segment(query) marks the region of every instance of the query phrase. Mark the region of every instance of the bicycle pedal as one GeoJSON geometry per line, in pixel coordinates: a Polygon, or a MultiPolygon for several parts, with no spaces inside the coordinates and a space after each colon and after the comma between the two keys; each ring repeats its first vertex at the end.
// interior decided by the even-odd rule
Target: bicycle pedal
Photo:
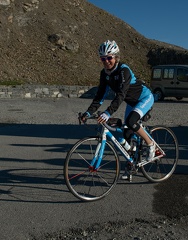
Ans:
{"type": "Polygon", "coordinates": [[[130,174],[127,172],[126,174],[122,175],[121,179],[124,180],[128,180],[126,181],[132,182],[132,174],[130,174]]]}

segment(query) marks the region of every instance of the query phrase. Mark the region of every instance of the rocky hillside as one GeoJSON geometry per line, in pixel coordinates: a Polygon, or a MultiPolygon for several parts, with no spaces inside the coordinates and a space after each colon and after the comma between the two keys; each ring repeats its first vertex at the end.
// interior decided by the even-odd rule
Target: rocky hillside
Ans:
{"type": "Polygon", "coordinates": [[[138,77],[148,81],[150,77],[151,66],[156,64],[175,63],[179,63],[188,64],[188,50],[176,46],[153,40],[147,39],[126,23],[89,3],[85,0],[22,0],[0,0],[0,56],[1,60],[0,69],[0,84],[17,84],[21,83],[34,84],[38,83],[45,84],[84,85],[93,85],[97,84],[99,76],[99,72],[102,66],[98,57],[97,50],[100,43],[108,39],[117,41],[121,51],[121,57],[134,71],[138,77]]]}

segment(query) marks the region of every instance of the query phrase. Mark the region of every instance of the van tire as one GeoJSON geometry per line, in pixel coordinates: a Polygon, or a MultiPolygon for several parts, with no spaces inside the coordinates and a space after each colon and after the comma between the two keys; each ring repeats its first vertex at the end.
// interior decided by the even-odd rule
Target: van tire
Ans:
{"type": "Polygon", "coordinates": [[[161,89],[156,89],[153,91],[155,92],[153,93],[158,95],[158,101],[163,101],[164,99],[164,95],[161,89]]]}

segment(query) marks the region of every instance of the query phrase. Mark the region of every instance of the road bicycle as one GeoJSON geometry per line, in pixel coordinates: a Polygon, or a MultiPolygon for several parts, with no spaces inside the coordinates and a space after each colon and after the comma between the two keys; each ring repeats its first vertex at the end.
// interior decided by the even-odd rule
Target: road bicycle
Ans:
{"type": "MultiPolygon", "coordinates": [[[[134,174],[136,174],[140,168],[144,176],[151,182],[157,183],[168,179],[172,175],[175,170],[178,160],[179,151],[177,138],[171,129],[165,126],[148,127],[144,124],[151,116],[149,112],[140,120],[140,124],[148,135],[153,142],[154,140],[156,147],[154,159],[147,161],[146,157],[147,153],[147,148],[146,144],[142,138],[138,136],[137,137],[133,147],[128,151],[118,142],[118,135],[123,133],[124,125],[122,124],[120,119],[112,118],[106,123],[96,124],[98,126],[97,130],[98,134],[93,137],[86,137],[80,140],[71,148],[67,154],[64,166],[64,176],[67,187],[74,196],[83,201],[94,201],[99,200],[108,195],[115,186],[119,178],[121,168],[120,165],[120,154],[124,157],[127,163],[133,162],[135,171],[134,174]]],[[[92,119],[98,119],[98,114],[90,116],[87,120],[92,119]]],[[[132,181],[133,172],[129,172],[129,181],[132,181]]]]}

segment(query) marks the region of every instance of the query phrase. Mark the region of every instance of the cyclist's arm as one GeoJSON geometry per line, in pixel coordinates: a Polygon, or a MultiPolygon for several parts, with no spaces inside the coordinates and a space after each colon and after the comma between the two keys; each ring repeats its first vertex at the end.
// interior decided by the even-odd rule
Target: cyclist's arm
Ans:
{"type": "Polygon", "coordinates": [[[109,113],[111,115],[115,112],[116,112],[119,107],[124,100],[125,98],[130,85],[132,77],[130,72],[128,68],[123,68],[120,72],[118,84],[118,90],[115,97],[108,108],[106,109],[109,113]]]}

